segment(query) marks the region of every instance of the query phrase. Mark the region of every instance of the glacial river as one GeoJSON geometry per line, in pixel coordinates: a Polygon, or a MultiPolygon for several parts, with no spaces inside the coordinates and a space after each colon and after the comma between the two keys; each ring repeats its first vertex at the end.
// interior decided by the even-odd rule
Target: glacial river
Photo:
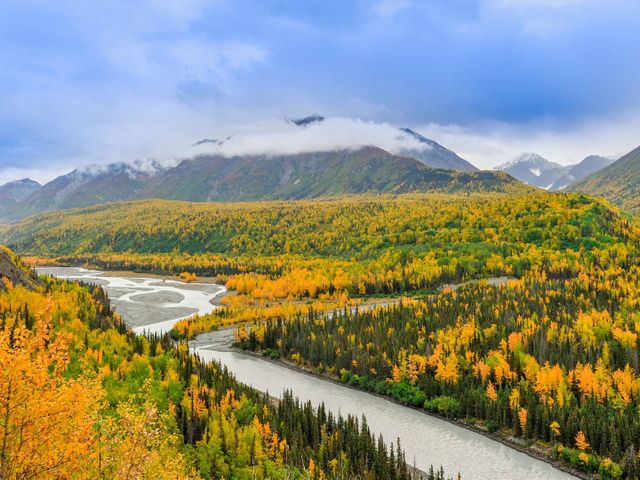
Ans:
{"type": "MultiPolygon", "coordinates": [[[[232,335],[231,329],[202,335],[190,344],[192,349],[205,360],[216,360],[226,365],[240,381],[276,396],[288,388],[303,400],[318,404],[322,402],[335,413],[365,415],[370,428],[377,436],[380,432],[388,443],[399,437],[409,463],[424,471],[432,464],[436,466],[442,465],[448,474],[454,476],[459,472],[464,480],[569,480],[575,477],[481,435],[445,421],[367,393],[359,391],[294,370],[260,358],[230,350],[232,335]]],[[[115,274],[69,267],[46,267],[38,270],[59,277],[100,284],[105,287],[115,307],[129,326],[139,333],[167,331],[179,319],[194,313],[205,313],[214,309],[216,301],[226,292],[223,286],[204,283],[188,283],[134,275],[119,276],[115,274]]]]}

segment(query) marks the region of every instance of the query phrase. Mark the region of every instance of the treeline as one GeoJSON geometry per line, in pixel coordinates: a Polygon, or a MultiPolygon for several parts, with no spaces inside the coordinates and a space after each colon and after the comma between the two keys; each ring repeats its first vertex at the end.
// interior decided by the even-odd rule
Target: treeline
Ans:
{"type": "Polygon", "coordinates": [[[640,327],[640,270],[636,253],[620,255],[610,252],[572,271],[534,271],[496,287],[483,282],[372,311],[358,311],[347,308],[329,316],[311,310],[306,314],[240,329],[237,340],[244,349],[261,350],[270,357],[287,359],[348,383],[448,417],[473,420],[490,431],[506,430],[525,439],[548,442],[560,456],[586,472],[600,472],[603,478],[638,478],[640,439],[640,383],[638,354],[640,327]]]}
{"type": "Polygon", "coordinates": [[[392,446],[371,434],[364,419],[334,417],[321,406],[315,411],[310,404],[301,404],[288,393],[279,403],[235,381],[231,374],[216,363],[204,364],[183,345],[175,346],[168,337],[148,338],[134,336],[110,307],[103,289],[45,278],[35,290],[15,285],[4,277],[0,303],[0,478],[77,478],[332,479],[444,479],[442,472],[420,475],[408,470],[400,445],[392,446]]]}

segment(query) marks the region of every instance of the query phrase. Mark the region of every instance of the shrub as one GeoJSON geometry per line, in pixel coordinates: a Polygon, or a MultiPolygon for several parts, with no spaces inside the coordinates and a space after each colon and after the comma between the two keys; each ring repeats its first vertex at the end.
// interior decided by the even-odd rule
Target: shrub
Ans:
{"type": "Polygon", "coordinates": [[[424,402],[423,407],[428,410],[437,412],[447,417],[455,417],[459,414],[460,408],[460,402],[454,398],[449,396],[437,396],[432,399],[428,399],[424,402]]]}

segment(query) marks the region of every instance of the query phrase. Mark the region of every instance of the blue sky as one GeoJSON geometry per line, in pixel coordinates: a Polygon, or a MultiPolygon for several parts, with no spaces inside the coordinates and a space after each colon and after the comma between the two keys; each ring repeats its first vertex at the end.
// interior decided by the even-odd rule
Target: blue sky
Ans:
{"type": "Polygon", "coordinates": [[[562,163],[577,161],[587,154],[621,155],[640,143],[640,2],[633,0],[394,0],[365,1],[171,0],[108,1],[50,0],[2,0],[0,15],[0,182],[28,174],[42,181],[78,165],[150,158],[166,160],[192,154],[190,145],[200,138],[255,133],[254,148],[275,138],[263,134],[280,129],[282,120],[315,112],[342,119],[341,128],[354,121],[354,136],[363,136],[368,125],[375,134],[381,126],[411,126],[452,148],[481,167],[489,168],[522,151],[535,151],[562,163]]]}

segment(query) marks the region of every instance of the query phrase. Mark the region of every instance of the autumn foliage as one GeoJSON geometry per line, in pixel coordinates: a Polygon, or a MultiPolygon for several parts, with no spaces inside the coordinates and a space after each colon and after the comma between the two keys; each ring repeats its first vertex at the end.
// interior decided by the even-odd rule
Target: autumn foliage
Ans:
{"type": "MultiPolygon", "coordinates": [[[[0,296],[0,478],[8,480],[77,478],[153,479],[336,479],[340,478],[409,480],[417,477],[409,471],[399,446],[392,447],[372,436],[363,420],[334,416],[286,395],[277,405],[261,393],[240,384],[217,363],[204,364],[183,345],[176,345],[168,338],[146,338],[133,335],[112,310],[101,287],[90,287],[46,278],[34,289],[14,285],[5,278],[0,296]]],[[[424,480],[445,480],[442,473],[427,474],[424,480]]]]}

